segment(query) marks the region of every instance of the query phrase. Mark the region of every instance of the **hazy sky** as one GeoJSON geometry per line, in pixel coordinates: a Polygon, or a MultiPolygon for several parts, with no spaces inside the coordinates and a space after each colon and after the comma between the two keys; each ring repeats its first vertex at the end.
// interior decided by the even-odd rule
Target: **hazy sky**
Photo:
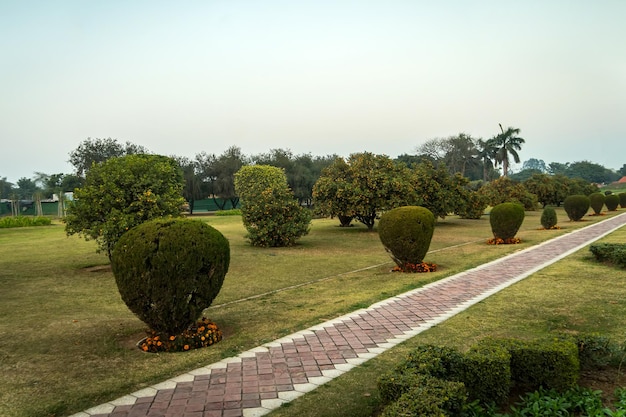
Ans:
{"type": "Polygon", "coordinates": [[[535,158],[550,162],[591,161],[618,170],[626,161],[626,0],[426,1],[413,0],[291,1],[174,1],[0,0],[0,176],[14,182],[21,177],[32,177],[35,171],[51,174],[72,172],[68,154],[87,138],[112,138],[145,146],[155,153],[193,157],[201,151],[218,154],[235,144],[248,156],[277,148],[290,148],[295,154],[342,155],[365,151],[389,155],[412,154],[425,140],[464,133],[487,139],[499,132],[498,124],[520,128],[526,143],[520,154],[522,161],[535,158]]]}

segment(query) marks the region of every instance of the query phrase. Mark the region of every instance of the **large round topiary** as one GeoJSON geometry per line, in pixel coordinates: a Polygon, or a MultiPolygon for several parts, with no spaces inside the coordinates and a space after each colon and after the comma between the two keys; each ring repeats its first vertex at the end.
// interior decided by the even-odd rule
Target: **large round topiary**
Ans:
{"type": "Polygon", "coordinates": [[[557,215],[553,207],[549,206],[545,206],[543,210],[540,221],[542,226],[546,229],[551,229],[556,227],[557,223],[557,215]]]}
{"type": "Polygon", "coordinates": [[[613,211],[617,210],[617,209],[620,204],[620,198],[615,194],[610,194],[605,197],[605,199],[604,203],[607,208],[608,211],[613,211]]]}
{"type": "Polygon", "coordinates": [[[490,224],[495,239],[501,239],[505,241],[509,239],[513,239],[521,226],[523,222],[525,214],[524,208],[521,204],[513,203],[501,203],[492,208],[490,215],[490,224]]]}
{"type": "Polygon", "coordinates": [[[601,214],[602,209],[604,205],[606,197],[605,195],[599,192],[595,192],[597,193],[592,193],[589,197],[590,203],[590,207],[595,211],[593,212],[597,215],[601,214]]]}
{"type": "Polygon", "coordinates": [[[563,205],[564,209],[568,216],[571,221],[580,221],[586,214],[589,209],[590,205],[590,201],[588,196],[583,195],[569,195],[564,201],[563,205]]]}
{"type": "Polygon", "coordinates": [[[112,268],[121,297],[130,309],[134,313],[153,330],[173,335],[179,334],[195,322],[210,305],[219,292],[229,267],[230,255],[229,242],[220,232],[203,222],[183,219],[169,219],[149,221],[131,229],[120,238],[113,251],[111,261],[112,268]]]}
{"type": "Polygon", "coordinates": [[[621,208],[626,208],[626,193],[619,193],[618,195],[620,203],[621,208]]]}
{"type": "Polygon", "coordinates": [[[424,207],[416,206],[405,206],[388,211],[381,216],[378,226],[380,240],[388,253],[394,261],[399,267],[404,269],[407,264],[411,264],[415,265],[421,263],[428,251],[433,235],[435,224],[435,218],[432,212],[424,207]]]}

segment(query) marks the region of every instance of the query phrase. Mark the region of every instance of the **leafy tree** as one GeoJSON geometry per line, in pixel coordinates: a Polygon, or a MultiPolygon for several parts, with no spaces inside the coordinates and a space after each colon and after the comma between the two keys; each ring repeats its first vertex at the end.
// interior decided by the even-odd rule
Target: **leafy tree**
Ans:
{"type": "Polygon", "coordinates": [[[73,174],[65,174],[61,173],[49,175],[41,172],[36,172],[34,181],[37,183],[41,190],[44,198],[51,198],[55,194],[59,195],[63,192],[72,192],[76,188],[82,187],[83,179],[73,174]]]}
{"type": "Polygon", "coordinates": [[[500,123],[501,134],[496,135],[492,140],[494,145],[497,147],[497,151],[495,155],[495,162],[503,165],[503,174],[506,178],[508,174],[510,159],[511,156],[517,164],[520,162],[519,154],[516,152],[521,150],[521,145],[525,143],[524,139],[518,136],[521,130],[518,128],[508,127],[505,132],[500,123]]]}
{"type": "Polygon", "coordinates": [[[451,213],[457,211],[461,208],[468,196],[469,192],[465,187],[470,181],[466,178],[461,176],[460,174],[450,175],[444,164],[436,168],[431,163],[427,162],[414,167],[411,180],[415,193],[416,199],[414,204],[428,209],[433,213],[435,217],[444,218],[451,213]]]}
{"type": "Polygon", "coordinates": [[[242,220],[248,232],[247,237],[253,246],[270,247],[278,247],[295,245],[297,239],[308,233],[311,217],[309,211],[298,204],[288,186],[284,172],[281,168],[265,165],[249,165],[241,168],[235,175],[235,188],[241,199],[242,220]]]}
{"type": "Polygon", "coordinates": [[[318,213],[328,216],[342,216],[355,218],[372,230],[376,219],[380,212],[404,205],[414,200],[414,194],[410,182],[410,171],[402,164],[396,164],[387,156],[365,152],[351,155],[346,162],[338,157],[333,164],[324,170],[318,181],[315,185],[313,193],[318,213]]]}
{"type": "Polygon", "coordinates": [[[618,173],[622,176],[626,176],[626,164],[625,164],[619,169],[618,173]]]}
{"type": "Polygon", "coordinates": [[[530,158],[522,164],[522,169],[525,170],[535,170],[540,172],[538,173],[543,173],[547,172],[546,163],[542,160],[541,160],[534,158],[530,158]]]}
{"type": "Polygon", "coordinates": [[[188,158],[176,156],[171,156],[178,164],[183,174],[184,182],[183,191],[182,193],[189,206],[189,211],[192,215],[194,209],[195,201],[203,198],[202,187],[202,181],[198,172],[198,167],[196,163],[188,158]]]}
{"type": "Polygon", "coordinates": [[[510,202],[522,204],[526,210],[535,210],[537,203],[537,196],[527,191],[527,189],[521,184],[514,181],[507,177],[502,177],[490,182],[479,189],[479,193],[486,197],[489,204],[494,207],[499,204],[507,202],[510,202]]]}
{"type": "Polygon", "coordinates": [[[0,177],[0,199],[8,199],[11,195],[13,192],[13,185],[12,183],[8,181],[6,177],[0,177]]]}
{"type": "Polygon", "coordinates": [[[509,179],[510,178],[515,181],[522,182],[527,180],[536,174],[542,174],[542,171],[541,171],[537,169],[522,169],[522,170],[513,174],[509,175],[509,179]]]}
{"type": "Polygon", "coordinates": [[[451,174],[460,173],[461,176],[465,177],[468,168],[475,166],[479,163],[478,157],[479,153],[476,143],[471,136],[461,132],[459,135],[447,138],[448,150],[445,159],[445,163],[451,174]]]}
{"type": "Polygon", "coordinates": [[[535,173],[530,178],[523,182],[523,184],[529,192],[536,195],[539,203],[540,202],[544,208],[549,204],[560,206],[561,202],[569,195],[569,186],[558,177],[547,175],[548,174],[535,173]]]}
{"type": "Polygon", "coordinates": [[[567,175],[569,167],[569,163],[564,163],[566,164],[555,162],[551,162],[548,166],[548,173],[554,175],[567,175]]]}
{"type": "Polygon", "coordinates": [[[231,203],[232,207],[237,207],[239,203],[239,197],[236,193],[234,175],[242,167],[248,164],[248,159],[242,154],[241,149],[235,146],[231,146],[218,157],[204,153],[196,155],[196,162],[204,183],[208,185],[208,189],[207,194],[210,194],[216,204],[220,209],[224,209],[228,199],[231,203]],[[222,199],[221,203],[218,198],[222,199]]]}
{"type": "Polygon", "coordinates": [[[75,167],[77,176],[83,177],[90,169],[94,163],[102,163],[111,158],[134,154],[145,154],[150,153],[145,147],[128,142],[121,144],[115,139],[108,138],[104,139],[94,138],[96,139],[87,138],[73,151],[69,153],[70,157],[69,162],[75,167]]]}
{"type": "Polygon", "coordinates": [[[18,198],[24,200],[32,200],[34,194],[41,190],[40,189],[34,180],[27,178],[23,177],[17,180],[17,187],[14,191],[18,198]]]}
{"type": "Polygon", "coordinates": [[[84,186],[76,190],[74,195],[75,199],[68,204],[65,229],[68,235],[79,234],[87,240],[94,239],[98,244],[98,251],[105,251],[110,258],[113,249],[119,238],[129,229],[151,219],[165,217],[179,217],[184,200],[181,194],[184,186],[182,172],[177,162],[173,158],[157,155],[128,155],[121,157],[112,158],[100,164],[94,165],[87,173],[84,186]]]}
{"type": "Polygon", "coordinates": [[[498,150],[494,140],[489,140],[485,141],[482,139],[478,139],[477,144],[477,148],[478,152],[477,157],[482,161],[483,171],[483,181],[489,181],[495,179],[500,175],[495,175],[494,162],[496,158],[497,150],[498,150]]]}
{"type": "Polygon", "coordinates": [[[619,175],[601,165],[587,161],[572,162],[568,167],[567,173],[566,175],[571,178],[581,178],[592,183],[602,184],[603,183],[609,183],[618,179],[619,175]]]}

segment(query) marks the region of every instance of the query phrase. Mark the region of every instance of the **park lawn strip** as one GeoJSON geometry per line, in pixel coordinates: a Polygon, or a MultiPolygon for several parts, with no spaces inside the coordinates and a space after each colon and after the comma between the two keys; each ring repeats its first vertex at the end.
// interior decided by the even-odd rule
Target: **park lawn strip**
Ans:
{"type": "MultiPolygon", "coordinates": [[[[0,230],[0,336],[0,415],[25,416],[65,415],[80,411],[278,338],[477,265],[604,218],[588,218],[586,222],[566,223],[563,229],[550,231],[538,230],[540,212],[530,212],[518,235],[524,242],[520,245],[489,246],[484,243],[491,235],[488,219],[463,220],[453,216],[439,222],[426,260],[440,265],[439,272],[428,274],[403,274],[390,272],[392,265],[377,236],[363,227],[339,228],[337,220],[314,220],[310,233],[294,248],[254,248],[247,245],[240,217],[210,217],[205,220],[224,233],[231,243],[231,267],[222,291],[206,314],[222,328],[226,336],[222,342],[209,348],[178,354],[144,354],[133,346],[144,334],[145,326],[126,308],[119,295],[105,255],[95,253],[96,244],[74,236],[66,238],[62,224],[45,227],[0,230]],[[236,301],[296,285],[291,289],[245,301],[236,301]]],[[[567,218],[561,211],[559,218],[567,218]]]]}
{"type": "MultiPolygon", "coordinates": [[[[381,407],[376,384],[378,377],[394,368],[410,351],[423,344],[431,344],[451,346],[464,350],[487,336],[510,338],[531,339],[566,334],[597,333],[609,336],[614,341],[620,343],[626,342],[624,331],[626,327],[626,277],[623,269],[599,263],[592,257],[587,246],[573,254],[490,297],[436,326],[399,345],[298,399],[269,414],[272,417],[372,417],[381,407]]],[[[626,228],[622,227],[599,241],[615,243],[626,241],[626,228]]]]}

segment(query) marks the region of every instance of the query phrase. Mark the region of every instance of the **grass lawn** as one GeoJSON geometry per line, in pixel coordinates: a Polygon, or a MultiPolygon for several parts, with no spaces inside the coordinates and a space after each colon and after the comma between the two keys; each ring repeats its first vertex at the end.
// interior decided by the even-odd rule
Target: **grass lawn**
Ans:
{"type": "MultiPolygon", "coordinates": [[[[390,273],[392,264],[376,235],[364,227],[338,228],[338,220],[314,220],[310,232],[296,247],[259,249],[246,244],[240,217],[204,217],[230,240],[231,266],[221,292],[206,313],[226,333],[223,341],[209,348],[177,354],[145,354],[133,345],[144,335],[145,325],[129,311],[119,296],[106,256],[95,253],[96,244],[76,237],[66,237],[62,225],[0,230],[0,416],[66,416],[196,368],[403,292],[608,217],[588,215],[583,222],[571,223],[561,209],[556,209],[562,230],[539,230],[541,211],[529,212],[518,235],[523,241],[520,245],[486,245],[491,233],[487,216],[479,220],[462,220],[452,216],[438,223],[426,261],[440,265],[438,272],[427,274],[390,273]]],[[[321,416],[342,415],[369,416],[376,407],[375,377],[390,367],[414,344],[434,341],[463,347],[486,334],[530,337],[556,331],[596,330],[622,338],[625,318],[623,272],[593,263],[585,249],[403,344],[278,411],[276,415],[321,416]],[[341,403],[341,412],[331,410],[341,403]]],[[[626,233],[620,230],[604,239],[624,242],[626,233]]]]}

